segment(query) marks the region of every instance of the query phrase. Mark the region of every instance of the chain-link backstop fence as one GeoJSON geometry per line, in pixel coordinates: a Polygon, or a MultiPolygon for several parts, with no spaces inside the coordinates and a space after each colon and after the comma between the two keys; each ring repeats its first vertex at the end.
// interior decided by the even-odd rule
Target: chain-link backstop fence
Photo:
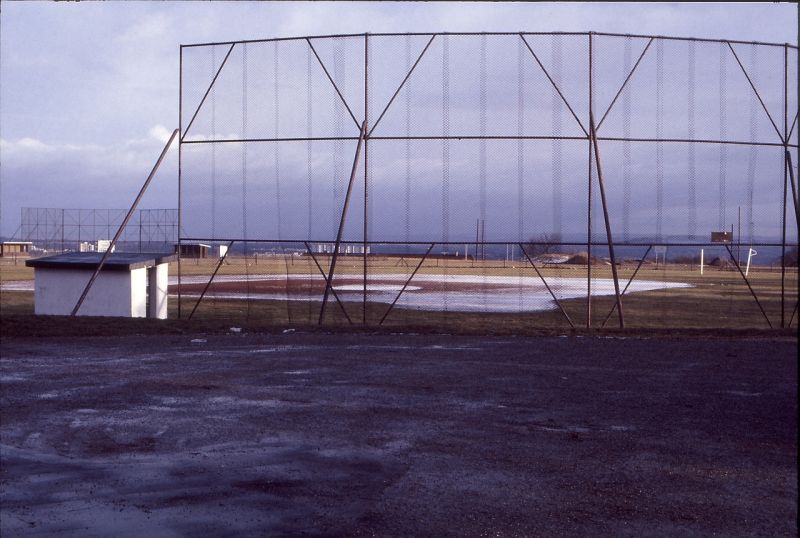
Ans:
{"type": "MultiPolygon", "coordinates": [[[[20,226],[15,235],[16,239],[31,242],[34,250],[30,254],[72,251],[94,251],[98,249],[98,241],[109,243],[121,225],[128,210],[124,209],[98,209],[39,208],[23,207],[21,211],[20,226]]],[[[177,209],[142,209],[134,212],[115,247],[116,251],[131,252],[163,252],[172,250],[178,239],[178,220],[177,209]]]]}
{"type": "Polygon", "coordinates": [[[290,38],[181,46],[180,226],[185,255],[195,242],[211,246],[214,258],[182,260],[178,286],[180,315],[264,318],[281,323],[338,323],[502,327],[570,326],[719,327],[788,326],[797,320],[797,46],[686,38],[580,33],[441,33],[433,34],[377,34],[290,38]]]}

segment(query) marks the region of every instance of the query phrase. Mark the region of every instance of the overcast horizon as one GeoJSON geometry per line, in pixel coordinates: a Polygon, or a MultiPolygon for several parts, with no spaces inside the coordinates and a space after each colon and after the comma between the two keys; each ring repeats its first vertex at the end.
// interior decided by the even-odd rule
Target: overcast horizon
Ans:
{"type": "MultiPolygon", "coordinates": [[[[179,44],[319,34],[448,31],[586,31],[666,35],[797,44],[797,7],[793,4],[688,4],[426,3],[136,3],[5,3],[0,4],[0,199],[0,236],[11,236],[19,224],[20,207],[108,208],[129,207],[178,120],[179,44]]],[[[174,146],[140,208],[177,207],[177,152],[174,146]]],[[[730,150],[735,168],[747,168],[747,155],[730,150]]],[[[771,128],[764,117],[759,119],[758,136],[764,136],[771,128]]],[[[474,213],[462,214],[461,227],[474,225],[474,213]]],[[[635,217],[643,222],[653,219],[651,213],[635,217]]],[[[384,216],[400,225],[400,214],[384,216]]],[[[739,68],[731,61],[727,66],[732,74],[739,68]]],[[[342,159],[351,160],[349,148],[342,159]]],[[[611,116],[608,129],[615,128],[611,116]]],[[[431,196],[439,196],[434,185],[431,196]]]]}

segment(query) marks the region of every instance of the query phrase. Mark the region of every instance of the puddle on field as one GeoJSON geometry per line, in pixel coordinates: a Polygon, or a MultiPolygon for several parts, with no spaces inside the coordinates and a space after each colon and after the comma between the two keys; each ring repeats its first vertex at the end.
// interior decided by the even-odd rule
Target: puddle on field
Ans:
{"type": "MultiPolygon", "coordinates": [[[[370,301],[389,304],[397,300],[396,307],[432,311],[491,312],[497,313],[547,311],[558,307],[539,277],[520,276],[443,275],[439,274],[417,275],[400,295],[408,276],[401,274],[374,274],[368,276],[367,292],[370,301]]],[[[286,291],[276,286],[268,292],[218,291],[206,294],[206,298],[215,297],[221,299],[320,301],[320,294],[306,291],[286,291]]],[[[546,282],[559,300],[585,297],[587,292],[587,282],[585,278],[564,277],[548,277],[546,282]]],[[[248,279],[242,276],[224,275],[215,278],[215,283],[298,282],[321,281],[322,276],[294,275],[253,275],[248,279]]],[[[648,291],[692,287],[688,283],[644,280],[630,282],[626,294],[648,291]]],[[[359,302],[363,300],[363,284],[347,283],[333,286],[342,301],[359,302]]],[[[615,295],[614,284],[612,279],[592,279],[592,297],[615,295]]],[[[182,279],[183,284],[205,283],[206,279],[182,279]]],[[[184,294],[184,298],[197,295],[184,294]]]]}

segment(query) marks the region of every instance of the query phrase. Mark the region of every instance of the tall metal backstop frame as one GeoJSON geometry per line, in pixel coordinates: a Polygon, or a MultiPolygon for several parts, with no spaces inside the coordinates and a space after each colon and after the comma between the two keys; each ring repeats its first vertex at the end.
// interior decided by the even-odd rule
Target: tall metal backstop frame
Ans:
{"type": "MultiPolygon", "coordinates": [[[[111,239],[122,224],[127,211],[126,209],[94,208],[88,209],[22,207],[20,214],[20,225],[14,238],[24,241],[29,241],[38,249],[44,251],[58,251],[79,250],[82,244],[111,239]]],[[[121,251],[160,252],[172,249],[178,240],[178,222],[177,209],[140,209],[134,213],[125,227],[116,245],[116,249],[121,251]]]]}
{"type": "MultiPolygon", "coordinates": [[[[613,310],[620,326],[626,324],[622,298],[650,254],[670,250],[690,256],[701,250],[713,251],[747,289],[766,326],[790,326],[797,313],[797,253],[798,52],[797,45],[710,39],[583,32],[335,34],[331,35],[181,45],[178,241],[219,243],[248,260],[261,249],[302,254],[323,284],[305,301],[320,306],[313,318],[322,324],[329,300],[335,300],[349,323],[358,302],[362,324],[381,323],[434,258],[446,280],[462,272],[453,261],[468,259],[492,295],[492,260],[516,260],[515,271],[527,271],[540,281],[569,326],[598,326],[592,314],[598,275],[613,283],[613,310]],[[579,277],[585,281],[582,321],[569,316],[560,290],[573,285],[549,277],[545,266],[554,267],[555,252],[587,260],[579,277]],[[382,317],[370,311],[375,260],[404,257],[407,269],[396,297],[382,317]],[[758,249],[780,275],[779,287],[760,293],[742,258],[743,247],[748,257],[758,249]],[[340,299],[334,280],[347,276],[349,301],[340,299]],[[770,312],[764,294],[779,302],[780,313],[770,312]],[[359,280],[359,301],[353,299],[352,280],[359,280]],[[349,263],[345,273],[337,273],[345,258],[349,263]]],[[[213,268],[189,315],[194,314],[225,262],[224,255],[213,268]]],[[[179,261],[179,315],[184,315],[182,272],[179,261]]]]}

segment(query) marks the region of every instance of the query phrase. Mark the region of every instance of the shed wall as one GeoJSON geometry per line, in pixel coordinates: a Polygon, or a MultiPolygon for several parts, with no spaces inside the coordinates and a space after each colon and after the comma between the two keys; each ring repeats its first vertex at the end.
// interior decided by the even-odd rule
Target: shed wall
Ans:
{"type": "MultiPolygon", "coordinates": [[[[79,311],[79,315],[92,316],[111,316],[142,317],[146,316],[146,297],[144,292],[147,280],[146,269],[137,269],[131,272],[125,271],[103,271],[97,278],[79,311]],[[142,292],[133,292],[137,285],[142,292]]],[[[70,315],[81,294],[92,274],[92,270],[73,270],[35,268],[35,314],[40,315],[70,315]]]]}

